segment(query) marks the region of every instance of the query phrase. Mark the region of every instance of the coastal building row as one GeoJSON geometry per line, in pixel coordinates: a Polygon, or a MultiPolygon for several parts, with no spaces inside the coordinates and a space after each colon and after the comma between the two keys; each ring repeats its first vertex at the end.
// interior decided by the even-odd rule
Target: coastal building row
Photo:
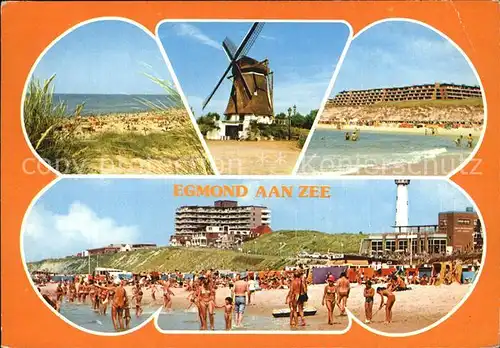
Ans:
{"type": "Polygon", "coordinates": [[[409,86],[386,88],[382,88],[363,90],[343,91],[339,93],[332,99],[328,100],[327,106],[359,106],[372,105],[377,103],[386,102],[414,101],[425,100],[450,100],[474,98],[482,98],[481,87],[475,86],[433,83],[435,84],[415,85],[409,86]]]}
{"type": "Polygon", "coordinates": [[[96,248],[88,249],[81,252],[77,253],[76,257],[85,257],[95,255],[110,254],[114,253],[132,251],[137,250],[157,248],[157,245],[152,243],[140,243],[138,244],[111,244],[107,246],[96,248]]]}
{"type": "Polygon", "coordinates": [[[267,233],[271,233],[271,212],[267,207],[250,205],[251,206],[239,206],[237,201],[223,200],[215,201],[214,206],[181,206],[176,210],[175,225],[175,233],[170,237],[170,246],[193,246],[204,247],[233,248],[245,241],[253,239],[267,233]]]}
{"type": "Polygon", "coordinates": [[[389,233],[373,234],[364,239],[361,244],[360,249],[360,254],[377,255],[384,255],[394,253],[420,255],[424,254],[429,255],[443,255],[461,252],[469,252],[482,250],[483,244],[482,229],[478,214],[471,209],[467,207],[466,211],[441,212],[438,216],[438,224],[434,225],[402,226],[397,226],[394,232],[389,233]]]}

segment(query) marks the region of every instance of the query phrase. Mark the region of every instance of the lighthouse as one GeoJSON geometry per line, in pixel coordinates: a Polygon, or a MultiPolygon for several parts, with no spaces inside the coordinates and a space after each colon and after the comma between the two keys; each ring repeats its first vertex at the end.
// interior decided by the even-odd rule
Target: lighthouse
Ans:
{"type": "Polygon", "coordinates": [[[404,179],[396,179],[395,184],[397,185],[396,202],[395,229],[396,232],[405,232],[405,228],[399,228],[408,226],[408,185],[410,184],[410,180],[404,179]]]}

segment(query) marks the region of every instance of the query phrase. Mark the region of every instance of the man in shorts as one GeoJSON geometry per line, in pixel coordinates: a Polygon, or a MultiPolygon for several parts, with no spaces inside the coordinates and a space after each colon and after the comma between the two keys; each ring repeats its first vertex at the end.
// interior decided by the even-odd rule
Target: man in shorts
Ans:
{"type": "Polygon", "coordinates": [[[243,316],[247,301],[247,296],[249,293],[249,286],[247,280],[246,282],[247,274],[242,272],[234,284],[235,303],[234,306],[236,314],[236,327],[241,327],[242,324],[243,316]]]}

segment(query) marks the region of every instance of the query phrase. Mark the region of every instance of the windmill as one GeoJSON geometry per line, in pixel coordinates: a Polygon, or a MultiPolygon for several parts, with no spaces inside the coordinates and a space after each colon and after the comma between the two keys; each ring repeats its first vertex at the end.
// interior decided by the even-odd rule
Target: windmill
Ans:
{"type": "Polygon", "coordinates": [[[230,62],[222,76],[202,105],[204,110],[228,74],[232,74],[226,78],[232,80],[232,86],[228,103],[224,113],[228,119],[235,115],[238,116],[239,121],[247,115],[273,117],[273,74],[269,67],[269,63],[267,59],[259,61],[246,55],[255,42],[263,27],[264,23],[255,22],[251,27],[238,48],[227,36],[223,41],[222,46],[230,62]]]}

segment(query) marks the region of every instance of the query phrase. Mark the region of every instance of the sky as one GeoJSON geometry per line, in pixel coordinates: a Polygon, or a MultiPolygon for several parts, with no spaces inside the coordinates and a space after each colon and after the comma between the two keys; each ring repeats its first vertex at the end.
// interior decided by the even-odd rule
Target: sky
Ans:
{"type": "MultiPolygon", "coordinates": [[[[299,112],[306,114],[311,110],[319,108],[333,75],[335,67],[348,39],[350,29],[343,23],[273,23],[265,24],[260,34],[247,55],[255,59],[262,60],[268,57],[271,70],[274,71],[274,96],[275,114],[284,111],[295,104],[299,112]]],[[[203,113],[200,106],[213,89],[230,62],[220,45],[227,35],[238,46],[252,24],[248,22],[180,22],[178,23],[163,23],[157,31],[179,81],[182,89],[195,113],[196,117],[211,111],[222,114],[227,104],[231,87],[231,81],[225,80],[203,113]]]]}
{"type": "MultiPolygon", "coordinates": [[[[88,248],[104,246],[113,243],[145,242],[166,245],[174,231],[175,209],[183,205],[212,205],[215,200],[232,198],[194,197],[173,197],[173,184],[225,185],[244,184],[249,187],[249,196],[237,199],[240,205],[265,205],[271,210],[271,229],[276,230],[315,230],[328,233],[357,232],[373,233],[390,232],[395,218],[395,204],[396,186],[393,180],[330,180],[324,179],[308,180],[304,179],[256,180],[228,179],[224,180],[204,179],[154,179],[150,180],[132,179],[74,179],[66,178],[58,181],[40,197],[26,217],[23,234],[23,242],[26,261],[33,261],[51,257],[61,257],[75,254],[88,248]],[[293,185],[297,191],[299,185],[330,185],[331,197],[327,199],[309,198],[254,198],[260,184],[268,188],[274,185],[293,185]]],[[[444,180],[412,180],[409,186],[409,225],[437,224],[438,212],[464,209],[473,204],[457,189],[444,180]]]]}
{"type": "Polygon", "coordinates": [[[41,59],[34,72],[34,76],[44,80],[56,73],[55,84],[55,93],[88,94],[164,94],[163,90],[143,74],[147,73],[165,80],[171,80],[168,69],[155,40],[140,28],[130,23],[116,20],[103,20],[83,25],[66,35],[53,45],[41,59]]]}
{"type": "Polygon", "coordinates": [[[473,71],[465,58],[450,41],[433,31],[419,24],[403,21],[395,21],[393,22],[382,22],[368,29],[353,40],[348,50],[331,94],[333,98],[339,91],[401,86],[442,82],[460,84],[479,85],[473,71]]]}

